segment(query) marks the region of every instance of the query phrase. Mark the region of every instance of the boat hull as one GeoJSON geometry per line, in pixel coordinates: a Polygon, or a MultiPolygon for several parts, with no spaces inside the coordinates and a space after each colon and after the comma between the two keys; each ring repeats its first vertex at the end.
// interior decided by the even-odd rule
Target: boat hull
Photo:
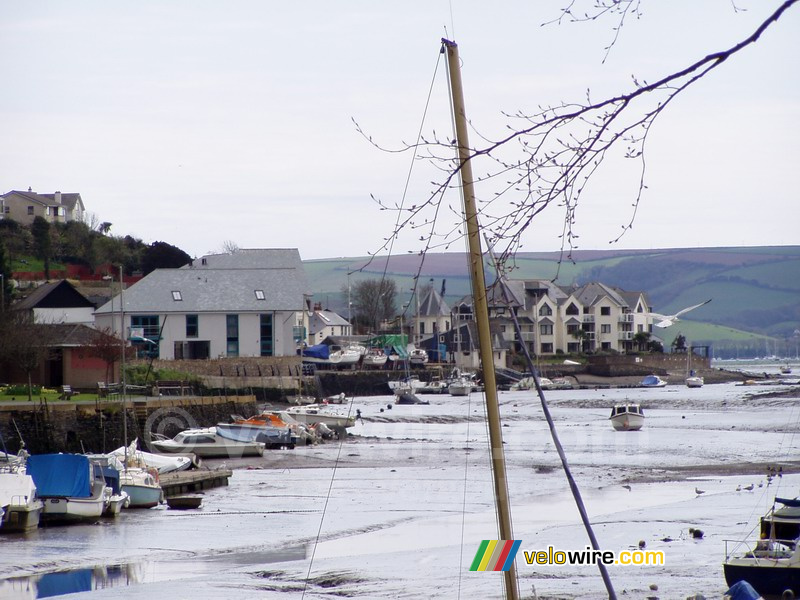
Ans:
{"type": "Polygon", "coordinates": [[[41,516],[41,522],[74,522],[99,518],[103,513],[107,505],[106,499],[102,497],[98,498],[94,497],[86,498],[63,497],[57,498],[48,497],[43,499],[43,510],[41,516]]]}
{"type": "Polygon", "coordinates": [[[42,510],[43,512],[43,503],[39,500],[35,500],[32,505],[10,505],[6,507],[5,512],[0,523],[0,533],[23,533],[35,529],[39,526],[42,510]]]}
{"type": "Polygon", "coordinates": [[[739,581],[746,581],[760,594],[765,597],[770,596],[780,597],[785,590],[792,590],[796,597],[800,592],[800,566],[769,566],[767,561],[762,561],[762,565],[726,563],[723,565],[725,578],[729,586],[739,581]]]}
{"type": "Polygon", "coordinates": [[[160,486],[156,487],[132,484],[123,484],[122,489],[130,496],[130,501],[127,508],[151,508],[159,505],[163,500],[163,492],[160,486]]]}
{"type": "Polygon", "coordinates": [[[638,431],[644,426],[644,416],[635,414],[625,413],[627,414],[621,414],[610,418],[611,424],[616,431],[638,431]]]}
{"type": "Polygon", "coordinates": [[[472,384],[452,384],[448,387],[448,391],[451,396],[469,396],[472,390],[472,384]]]}
{"type": "Polygon", "coordinates": [[[687,387],[692,388],[698,388],[703,387],[704,383],[704,379],[701,377],[688,377],[686,380],[687,387]]]}

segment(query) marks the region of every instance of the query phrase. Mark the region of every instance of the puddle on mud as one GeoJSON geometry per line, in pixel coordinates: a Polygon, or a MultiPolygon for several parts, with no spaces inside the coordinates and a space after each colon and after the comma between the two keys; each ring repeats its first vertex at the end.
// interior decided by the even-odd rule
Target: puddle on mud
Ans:
{"type": "Polygon", "coordinates": [[[178,579],[183,579],[218,571],[221,563],[234,567],[304,560],[306,556],[306,546],[296,546],[274,551],[237,552],[197,557],[189,561],[141,561],[132,563],[63,570],[0,580],[0,598],[7,600],[24,600],[62,596],[62,595],[178,579]]]}

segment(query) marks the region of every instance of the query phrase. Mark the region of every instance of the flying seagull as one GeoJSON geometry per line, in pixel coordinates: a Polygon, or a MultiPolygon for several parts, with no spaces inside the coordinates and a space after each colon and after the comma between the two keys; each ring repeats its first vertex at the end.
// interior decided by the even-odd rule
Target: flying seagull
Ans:
{"type": "Polygon", "coordinates": [[[664,328],[669,327],[679,320],[680,316],[688,312],[711,302],[711,299],[710,299],[702,303],[685,308],[672,315],[664,315],[657,313],[650,313],[651,316],[659,322],[654,323],[655,327],[664,328]]]}

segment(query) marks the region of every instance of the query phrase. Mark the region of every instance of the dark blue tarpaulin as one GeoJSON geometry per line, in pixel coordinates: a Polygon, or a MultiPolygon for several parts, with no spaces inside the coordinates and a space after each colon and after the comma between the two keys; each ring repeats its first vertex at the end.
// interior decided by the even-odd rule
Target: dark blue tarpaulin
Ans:
{"type": "Polygon", "coordinates": [[[37,495],[41,497],[91,497],[91,489],[89,460],[86,456],[74,454],[45,454],[43,455],[33,455],[27,458],[27,472],[33,479],[37,489],[37,495]]]}
{"type": "Polygon", "coordinates": [[[312,358],[327,360],[330,355],[330,347],[323,344],[316,345],[310,346],[302,350],[302,356],[312,358]]]}
{"type": "Polygon", "coordinates": [[[120,483],[120,473],[116,468],[109,466],[103,466],[102,469],[103,477],[106,483],[106,485],[112,489],[112,494],[119,495],[121,490],[120,483]]]}

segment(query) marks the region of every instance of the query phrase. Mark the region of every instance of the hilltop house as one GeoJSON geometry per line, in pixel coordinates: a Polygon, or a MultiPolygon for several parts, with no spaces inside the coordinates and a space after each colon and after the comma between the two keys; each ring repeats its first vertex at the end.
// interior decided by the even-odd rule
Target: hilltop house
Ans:
{"type": "Polygon", "coordinates": [[[0,196],[0,218],[7,218],[28,225],[32,224],[37,215],[52,223],[58,222],[63,223],[82,220],[86,209],[79,193],[62,193],[58,191],[51,194],[38,194],[29,187],[27,192],[14,190],[0,196]]]}
{"type": "Polygon", "coordinates": [[[164,359],[197,359],[245,356],[295,356],[297,344],[305,341],[307,331],[310,293],[299,252],[295,249],[243,249],[230,254],[209,255],[178,269],[157,269],[97,310],[95,316],[97,327],[111,327],[114,315],[123,312],[124,330],[140,356],[154,356],[164,359]]]}

